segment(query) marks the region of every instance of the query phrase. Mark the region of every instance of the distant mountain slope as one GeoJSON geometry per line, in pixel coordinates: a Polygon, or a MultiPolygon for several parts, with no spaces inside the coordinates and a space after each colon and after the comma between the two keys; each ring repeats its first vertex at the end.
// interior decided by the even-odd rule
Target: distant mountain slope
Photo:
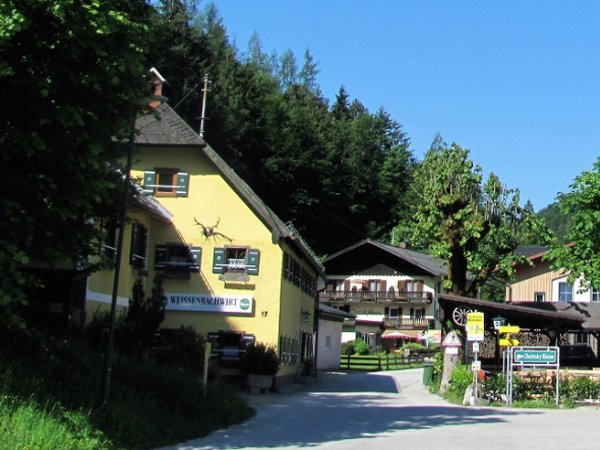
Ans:
{"type": "Polygon", "coordinates": [[[571,217],[560,212],[556,203],[553,203],[542,209],[537,213],[538,217],[543,218],[550,229],[558,236],[561,241],[565,241],[567,235],[572,225],[571,217]]]}

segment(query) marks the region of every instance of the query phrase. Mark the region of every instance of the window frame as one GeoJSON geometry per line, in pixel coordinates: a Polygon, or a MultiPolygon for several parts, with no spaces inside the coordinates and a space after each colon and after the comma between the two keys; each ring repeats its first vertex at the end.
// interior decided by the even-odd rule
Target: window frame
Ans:
{"type": "Polygon", "coordinates": [[[200,268],[202,251],[201,247],[197,247],[190,244],[178,243],[167,243],[162,245],[156,245],[155,252],[154,269],[162,271],[167,276],[176,277],[181,276],[185,276],[189,277],[189,274],[193,272],[199,272],[200,268]],[[182,258],[174,254],[176,250],[181,250],[187,248],[187,265],[181,261],[172,261],[176,258],[182,258]],[[162,252],[165,257],[160,257],[162,252]]]}
{"type": "Polygon", "coordinates": [[[565,281],[561,281],[559,282],[558,283],[558,302],[572,303],[573,301],[573,285],[565,281]],[[565,298],[563,298],[563,293],[565,296],[565,298]],[[564,288],[568,288],[568,292],[566,289],[564,288]]]}
{"type": "Polygon", "coordinates": [[[130,256],[130,265],[139,269],[145,269],[147,264],[148,230],[146,226],[137,222],[133,222],[131,235],[130,256]]]}
{"type": "Polygon", "coordinates": [[[144,171],[143,184],[143,193],[157,197],[187,197],[189,189],[189,173],[176,168],[158,167],[151,170],[144,171]]]}

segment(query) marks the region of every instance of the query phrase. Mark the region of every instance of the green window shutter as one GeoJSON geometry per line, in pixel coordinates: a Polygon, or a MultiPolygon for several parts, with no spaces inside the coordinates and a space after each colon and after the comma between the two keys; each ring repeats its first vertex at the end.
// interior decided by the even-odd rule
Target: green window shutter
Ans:
{"type": "Polygon", "coordinates": [[[189,173],[185,172],[178,172],[176,176],[176,192],[177,196],[181,196],[186,197],[188,196],[189,180],[189,173]]]}
{"type": "Polygon", "coordinates": [[[167,258],[167,247],[163,245],[157,245],[155,249],[154,269],[157,270],[163,270],[166,268],[167,258]]]}
{"type": "Polygon", "coordinates": [[[249,249],[247,257],[247,275],[258,275],[259,269],[260,255],[260,251],[256,249],[249,249]]]}
{"type": "Polygon", "coordinates": [[[144,173],[143,186],[143,192],[147,194],[153,194],[155,191],[156,179],[156,175],[155,171],[145,171],[144,173]]]}
{"type": "Polygon", "coordinates": [[[213,265],[213,273],[225,273],[226,256],[226,252],[225,248],[214,248],[213,265]]]}
{"type": "Polygon", "coordinates": [[[190,251],[193,262],[190,267],[191,272],[192,271],[199,271],[200,267],[201,259],[201,248],[199,247],[191,247],[190,251]]]}

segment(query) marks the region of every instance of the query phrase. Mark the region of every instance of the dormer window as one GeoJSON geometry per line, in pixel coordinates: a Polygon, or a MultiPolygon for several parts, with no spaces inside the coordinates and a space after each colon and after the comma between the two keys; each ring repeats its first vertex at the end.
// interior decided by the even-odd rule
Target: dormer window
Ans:
{"type": "Polygon", "coordinates": [[[180,171],[174,168],[155,168],[157,169],[145,171],[144,174],[143,189],[145,193],[157,196],[167,197],[188,196],[189,177],[189,173],[180,171]]]}

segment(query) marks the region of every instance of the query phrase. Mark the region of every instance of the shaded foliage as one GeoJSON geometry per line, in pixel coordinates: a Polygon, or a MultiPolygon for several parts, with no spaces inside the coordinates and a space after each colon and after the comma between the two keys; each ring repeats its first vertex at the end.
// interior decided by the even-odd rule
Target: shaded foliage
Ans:
{"type": "Polygon", "coordinates": [[[110,214],[118,181],[105,165],[122,157],[125,151],[122,141],[127,140],[133,117],[149,90],[143,75],[147,72],[145,50],[148,37],[149,8],[145,1],[108,0],[100,2],[92,0],[7,0],[0,3],[0,93],[6,106],[0,113],[0,175],[3,180],[0,203],[5,219],[0,224],[0,261],[4,274],[0,279],[0,319],[5,323],[14,318],[14,308],[24,301],[21,289],[30,282],[22,270],[28,263],[49,264],[54,267],[63,263],[73,264],[98,251],[99,231],[92,219],[110,214]]]}

